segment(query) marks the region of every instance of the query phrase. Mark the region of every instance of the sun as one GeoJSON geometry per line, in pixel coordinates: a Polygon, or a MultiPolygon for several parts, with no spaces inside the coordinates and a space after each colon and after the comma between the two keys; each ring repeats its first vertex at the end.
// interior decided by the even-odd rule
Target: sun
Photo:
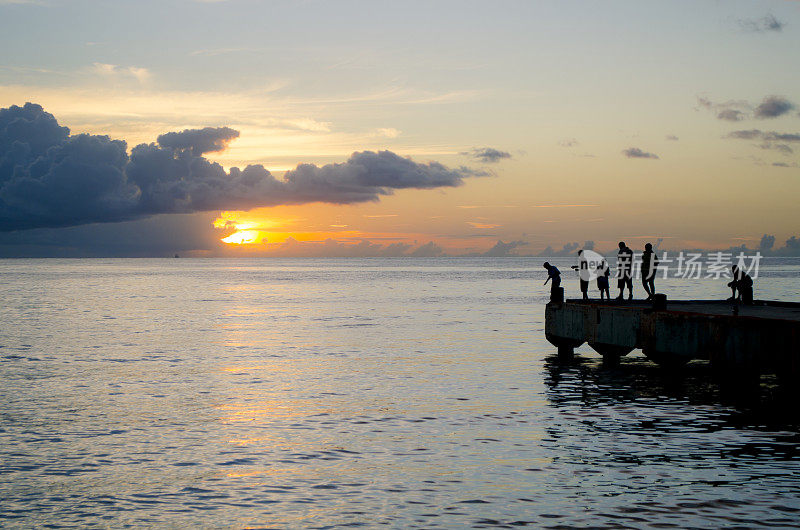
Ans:
{"type": "Polygon", "coordinates": [[[240,230],[222,239],[223,242],[233,244],[241,244],[239,245],[255,243],[259,236],[259,231],[255,230],[240,230]]]}

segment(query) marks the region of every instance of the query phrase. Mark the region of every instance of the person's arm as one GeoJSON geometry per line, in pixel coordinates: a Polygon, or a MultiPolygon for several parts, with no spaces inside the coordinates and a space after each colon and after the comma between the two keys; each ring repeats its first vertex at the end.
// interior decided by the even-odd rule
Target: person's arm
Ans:
{"type": "Polygon", "coordinates": [[[547,279],[544,283],[544,285],[547,285],[548,281],[549,282],[551,278],[549,275],[547,279]]]}

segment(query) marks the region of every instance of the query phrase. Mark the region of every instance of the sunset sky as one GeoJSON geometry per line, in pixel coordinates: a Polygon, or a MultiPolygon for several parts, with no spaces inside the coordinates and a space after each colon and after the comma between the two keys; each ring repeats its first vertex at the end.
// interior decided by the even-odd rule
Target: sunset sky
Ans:
{"type": "MultiPolygon", "coordinates": [[[[123,198],[137,203],[88,215],[68,214],[49,198],[26,204],[31,188],[11,182],[23,173],[0,175],[0,255],[378,255],[499,253],[529,254],[575,242],[594,241],[601,250],[611,250],[621,238],[637,248],[663,237],[662,248],[757,246],[763,234],[776,235],[776,248],[800,232],[800,68],[800,2],[796,1],[381,1],[117,1],[0,0],[0,108],[36,103],[73,134],[88,133],[125,141],[128,156],[136,145],[155,143],[165,133],[208,128],[215,145],[202,151],[183,136],[172,137],[178,148],[221,165],[225,171],[260,164],[280,182],[286,171],[302,180],[295,187],[273,182],[266,172],[243,177],[235,193],[215,197],[194,195],[166,208],[158,197],[143,207],[145,175],[134,179],[132,165],[121,166],[123,198]],[[381,172],[388,166],[421,179],[399,185],[381,172]],[[358,198],[338,183],[352,177],[358,182],[358,198]],[[370,189],[363,189],[363,163],[369,169],[370,189]]],[[[0,136],[0,162],[11,160],[15,129],[9,124],[0,136]]],[[[71,182],[60,181],[58,191],[36,188],[43,197],[71,196],[71,182]]]]}

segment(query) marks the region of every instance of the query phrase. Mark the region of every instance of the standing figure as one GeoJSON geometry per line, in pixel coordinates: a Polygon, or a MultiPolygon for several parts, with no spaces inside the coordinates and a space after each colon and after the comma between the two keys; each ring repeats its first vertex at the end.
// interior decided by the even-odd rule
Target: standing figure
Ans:
{"type": "Polygon", "coordinates": [[[597,271],[597,286],[600,292],[601,301],[604,300],[604,294],[605,296],[605,300],[610,300],[609,283],[610,270],[607,263],[603,260],[602,263],[598,266],[597,271]]]}
{"type": "Polygon", "coordinates": [[[555,294],[560,286],[561,281],[560,272],[558,268],[552,265],[547,262],[546,261],[543,265],[548,272],[548,277],[544,284],[545,285],[552,280],[551,287],[551,300],[556,298],[555,294]]]}
{"type": "Polygon", "coordinates": [[[580,289],[583,300],[588,300],[588,288],[590,275],[588,269],[588,260],[585,258],[583,250],[578,250],[578,266],[572,266],[571,269],[578,271],[579,277],[580,289]]]}
{"type": "Polygon", "coordinates": [[[618,287],[620,291],[617,300],[622,300],[624,289],[627,285],[629,292],[628,300],[632,300],[633,297],[632,292],[633,284],[632,280],[633,264],[633,251],[623,242],[618,242],[619,249],[617,257],[617,269],[618,287]]]}
{"type": "Polygon", "coordinates": [[[648,295],[647,300],[651,300],[655,294],[655,290],[654,281],[659,261],[652,248],[652,244],[647,243],[642,257],[642,267],[641,265],[642,283],[644,288],[648,295]]]}

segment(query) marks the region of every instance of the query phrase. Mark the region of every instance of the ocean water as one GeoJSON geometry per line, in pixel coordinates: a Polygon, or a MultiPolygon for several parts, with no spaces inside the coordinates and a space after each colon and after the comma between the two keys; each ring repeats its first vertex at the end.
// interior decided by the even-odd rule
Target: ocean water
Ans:
{"type": "MultiPolygon", "coordinates": [[[[605,369],[590,348],[579,348],[580,362],[560,366],[544,336],[545,272],[537,258],[311,260],[227,259],[3,260],[0,264],[0,527],[326,528],[347,527],[661,527],[800,527],[800,426],[797,403],[766,377],[759,394],[746,396],[721,386],[704,363],[691,363],[682,374],[667,373],[634,353],[616,369],[605,369]]],[[[756,282],[756,298],[800,301],[800,259],[767,259],[756,282]]],[[[723,298],[729,296],[724,280],[667,279],[656,284],[672,298],[723,298]]],[[[569,296],[577,292],[577,279],[566,274],[570,261],[558,260],[569,296]]]]}

